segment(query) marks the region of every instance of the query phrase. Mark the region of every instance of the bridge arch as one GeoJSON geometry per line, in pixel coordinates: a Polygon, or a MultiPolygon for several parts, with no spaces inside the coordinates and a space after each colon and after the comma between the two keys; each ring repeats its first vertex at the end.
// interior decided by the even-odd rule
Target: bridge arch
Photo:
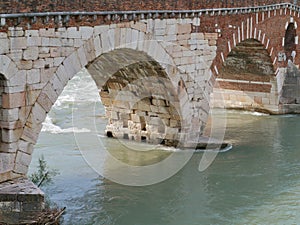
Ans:
{"type": "MultiPolygon", "coordinates": [[[[18,150],[16,154],[17,159],[14,168],[13,173],[21,175],[25,175],[31,160],[31,155],[33,147],[37,140],[47,114],[70,79],[83,68],[86,67],[93,77],[101,90],[100,95],[104,103],[107,100],[105,95],[109,94],[108,89],[118,89],[115,87],[123,87],[125,81],[134,77],[139,78],[134,82],[135,90],[141,89],[146,86],[150,88],[144,88],[145,92],[135,103],[130,105],[132,112],[124,113],[121,112],[122,107],[117,107],[117,101],[110,105],[103,103],[106,107],[110,123],[106,131],[109,136],[128,138],[140,141],[145,141],[153,143],[161,143],[169,145],[178,145],[178,134],[183,130],[188,131],[189,121],[181,119],[180,106],[189,107],[189,97],[181,92],[178,98],[178,85],[189,80],[188,72],[179,70],[173,60],[172,56],[167,52],[163,43],[156,40],[150,40],[145,30],[141,30],[130,28],[117,28],[107,29],[108,25],[104,28],[96,28],[84,42],[64,59],[53,73],[49,69],[48,81],[36,97],[32,107],[28,111],[24,128],[22,131],[18,150]],[[147,70],[151,70],[156,76],[151,76],[139,73],[135,66],[137,64],[143,67],[147,70]],[[113,118],[117,112],[119,118],[124,118],[121,125],[113,118]],[[118,82],[114,85],[113,78],[119,77],[118,82]],[[158,83],[157,87],[151,88],[152,83],[158,83]],[[111,112],[113,107],[118,108],[119,111],[111,112]],[[147,109],[139,111],[139,107],[146,107],[147,109]],[[104,76],[99,76],[103,71],[104,76]],[[107,60],[115,58],[109,62],[107,60]],[[167,95],[163,92],[167,90],[167,95]],[[143,83],[139,83],[141,79],[143,83]]],[[[202,115],[194,115],[193,117],[195,132],[192,134],[196,137],[200,133],[203,126],[201,118],[205,117],[204,111],[198,112],[202,115]],[[195,125],[198,122],[199,126],[195,125]]],[[[117,95],[107,101],[122,99],[125,95],[117,95]]],[[[131,87],[126,86],[124,92],[128,91],[131,87]]],[[[189,109],[184,110],[188,113],[189,109]]]]}
{"type": "Polygon", "coordinates": [[[258,40],[253,38],[249,38],[237,44],[231,51],[224,60],[223,66],[220,71],[219,78],[223,78],[235,80],[241,80],[258,81],[262,80],[266,82],[270,81],[271,76],[274,76],[275,72],[273,64],[269,53],[263,44],[258,40]]]}
{"type": "MultiPolygon", "coordinates": [[[[255,96],[246,94],[242,91],[229,93],[222,97],[221,93],[223,93],[216,82],[214,92],[217,90],[214,100],[218,99],[218,107],[226,107],[239,108],[251,110],[265,111],[269,113],[276,114],[281,112],[280,103],[279,99],[282,93],[286,70],[288,60],[292,60],[295,64],[299,64],[299,58],[295,57],[299,51],[297,29],[298,18],[293,14],[293,10],[288,11],[276,9],[268,12],[259,12],[250,16],[242,17],[241,22],[233,23],[228,31],[226,30],[225,36],[220,35],[218,42],[219,47],[216,58],[214,60],[211,69],[215,76],[217,81],[223,81],[220,75],[232,50],[239,46],[242,42],[253,39],[260,43],[265,50],[265,55],[268,60],[269,64],[273,71],[273,76],[270,76],[270,81],[261,84],[257,81],[249,81],[239,80],[239,86],[243,85],[250,89],[256,85],[264,85],[267,91],[265,96],[259,93],[255,96]],[[247,106],[242,102],[248,100],[247,106]],[[226,100],[221,103],[224,98],[231,99],[226,100]],[[250,87],[249,82],[253,82],[250,87]],[[236,104],[229,103],[234,101],[236,104]],[[236,98],[240,99],[237,102],[236,98]]],[[[230,85],[226,88],[230,91],[230,85]]]]}
{"type": "Polygon", "coordinates": [[[175,136],[181,131],[181,116],[178,108],[179,104],[179,100],[177,96],[177,87],[174,87],[172,82],[168,75],[158,62],[143,52],[127,48],[120,48],[107,53],[103,54],[86,67],[95,81],[100,92],[101,100],[106,110],[106,114],[109,120],[106,129],[107,136],[147,142],[158,144],[161,143],[169,145],[177,145],[178,141],[175,136]],[[172,135],[168,133],[172,130],[172,135]]]}
{"type": "Polygon", "coordinates": [[[271,97],[272,93],[277,87],[274,64],[273,63],[270,54],[265,46],[260,40],[252,38],[248,38],[235,45],[225,58],[222,66],[218,72],[216,88],[214,90],[214,102],[217,106],[221,106],[227,108],[231,108],[251,110],[267,112],[271,109],[271,104],[278,104],[277,100],[271,103],[269,99],[276,99],[271,97]]]}

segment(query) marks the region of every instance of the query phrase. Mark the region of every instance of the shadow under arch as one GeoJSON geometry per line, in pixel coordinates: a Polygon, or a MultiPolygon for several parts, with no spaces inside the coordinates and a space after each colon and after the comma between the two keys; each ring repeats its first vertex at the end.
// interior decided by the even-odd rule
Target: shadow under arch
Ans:
{"type": "Polygon", "coordinates": [[[275,71],[270,57],[268,52],[265,48],[261,43],[261,42],[255,39],[248,39],[243,41],[236,45],[228,55],[220,72],[219,77],[228,79],[256,81],[269,81],[271,76],[274,76],[275,71]]]}
{"type": "MultiPolygon", "coordinates": [[[[276,86],[275,72],[273,63],[269,53],[263,44],[258,40],[253,38],[242,41],[233,48],[224,61],[223,65],[217,77],[218,86],[219,86],[215,92],[222,93],[225,101],[225,108],[234,108],[255,111],[261,111],[266,112],[271,111],[269,105],[277,105],[277,101],[271,102],[267,99],[272,95],[272,90],[276,90],[277,84],[276,86]]],[[[215,97],[214,101],[216,101],[215,97]]]]}
{"type": "Polygon", "coordinates": [[[173,82],[169,79],[168,75],[158,62],[143,52],[126,48],[122,48],[104,54],[100,56],[87,66],[89,72],[95,81],[100,92],[101,100],[106,110],[106,115],[108,118],[108,124],[106,128],[106,132],[107,136],[151,143],[156,144],[163,144],[173,146],[177,146],[179,141],[177,137],[181,130],[181,118],[177,93],[177,87],[173,87],[173,82]]]}
{"type": "Polygon", "coordinates": [[[296,35],[297,37],[295,24],[294,22],[290,22],[287,27],[284,39],[284,50],[286,55],[286,59],[294,61],[296,50],[296,35]]]}

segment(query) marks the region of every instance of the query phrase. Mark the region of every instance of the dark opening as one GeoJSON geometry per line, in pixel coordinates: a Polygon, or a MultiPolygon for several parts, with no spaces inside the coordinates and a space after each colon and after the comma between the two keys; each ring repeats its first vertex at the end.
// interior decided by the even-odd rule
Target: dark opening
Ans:
{"type": "Polygon", "coordinates": [[[146,131],[146,126],[145,117],[141,116],[140,115],[140,119],[141,129],[142,131],[146,131]]]}
{"type": "Polygon", "coordinates": [[[296,31],[294,23],[290,23],[286,31],[284,43],[284,49],[286,54],[287,60],[290,59],[292,60],[292,52],[296,50],[295,38],[296,36],[296,31]]]}
{"type": "Polygon", "coordinates": [[[123,137],[125,139],[129,139],[129,135],[128,134],[124,134],[123,137]]]}
{"type": "Polygon", "coordinates": [[[219,77],[225,79],[241,80],[254,81],[260,81],[267,82],[270,80],[270,76],[274,76],[274,70],[273,63],[270,56],[268,52],[265,48],[258,40],[254,39],[247,39],[237,45],[228,55],[225,61],[223,66],[220,71],[219,77]]]}
{"type": "Polygon", "coordinates": [[[107,131],[106,135],[108,136],[106,137],[113,138],[113,135],[111,131],[107,131]]]}
{"type": "Polygon", "coordinates": [[[181,79],[178,83],[178,90],[177,91],[179,95],[181,93],[186,89],[184,81],[181,79]]]}
{"type": "Polygon", "coordinates": [[[163,140],[160,140],[160,144],[165,145],[166,144],[166,140],[165,139],[161,139],[163,140]]]}
{"type": "Polygon", "coordinates": [[[146,142],[147,138],[148,137],[142,136],[141,135],[141,140],[142,142],[146,142]]]}
{"type": "Polygon", "coordinates": [[[123,128],[128,128],[128,120],[123,120],[123,128]]]}

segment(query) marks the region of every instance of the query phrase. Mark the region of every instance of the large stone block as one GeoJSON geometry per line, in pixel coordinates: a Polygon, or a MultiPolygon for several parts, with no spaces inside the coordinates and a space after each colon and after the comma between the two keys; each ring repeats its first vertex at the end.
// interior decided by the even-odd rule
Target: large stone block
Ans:
{"type": "Polygon", "coordinates": [[[23,28],[19,27],[10,27],[9,26],[8,31],[7,33],[9,37],[20,37],[24,36],[24,32],[23,28]]]}
{"type": "Polygon", "coordinates": [[[8,94],[6,93],[2,95],[2,107],[5,109],[10,109],[25,106],[25,92],[22,92],[18,93],[8,94]]]}
{"type": "MultiPolygon", "coordinates": [[[[102,55],[103,50],[101,44],[100,36],[98,36],[94,37],[95,54],[97,58],[101,53],[102,55]]],[[[80,60],[82,64],[82,65],[86,65],[87,63],[87,61],[84,53],[83,48],[79,48],[78,51],[80,60]]]]}
{"type": "Polygon", "coordinates": [[[18,149],[18,145],[17,142],[10,143],[6,143],[2,142],[0,144],[0,152],[3,153],[16,153],[17,149],[18,149]]]}
{"type": "Polygon", "coordinates": [[[21,70],[17,72],[9,81],[9,85],[12,86],[16,86],[25,85],[26,83],[26,78],[27,74],[25,73],[28,71],[24,70],[21,70]]]}
{"type": "Polygon", "coordinates": [[[4,54],[9,53],[9,40],[5,38],[6,39],[0,39],[0,54],[4,54]]]}
{"type": "Polygon", "coordinates": [[[95,26],[94,29],[94,35],[96,36],[100,34],[105,33],[109,30],[109,25],[102,25],[100,26],[95,26]]]}
{"type": "Polygon", "coordinates": [[[26,105],[28,106],[32,106],[36,101],[41,91],[42,90],[27,90],[26,101],[26,105]]]}
{"type": "Polygon", "coordinates": [[[131,23],[131,28],[132,28],[139,31],[146,32],[147,28],[147,25],[143,22],[131,22],[130,25],[131,23]]]}
{"type": "Polygon", "coordinates": [[[50,82],[52,85],[57,94],[60,95],[64,88],[64,86],[61,82],[56,75],[57,74],[54,74],[51,79],[50,82]]]}
{"type": "Polygon", "coordinates": [[[21,61],[17,61],[16,64],[18,69],[21,70],[29,70],[33,68],[33,61],[29,60],[28,61],[22,60],[21,61]]]}
{"type": "Polygon", "coordinates": [[[14,164],[15,154],[11,153],[0,153],[0,174],[2,174],[6,172],[11,171],[13,170],[14,164]]]}
{"type": "MultiPolygon", "coordinates": [[[[62,65],[58,67],[56,74],[58,78],[61,82],[63,85],[64,87],[67,83],[71,78],[66,71],[65,67],[62,65]]],[[[80,55],[80,51],[79,54],[77,55],[80,55]]]]}
{"type": "Polygon", "coordinates": [[[61,47],[62,46],[62,42],[61,38],[49,38],[49,45],[47,46],[54,47],[61,47]]]}
{"type": "Polygon", "coordinates": [[[47,83],[52,77],[57,69],[58,68],[54,67],[50,68],[52,67],[44,69],[40,69],[40,82],[43,84],[47,83]]]}
{"type": "Polygon", "coordinates": [[[55,91],[51,84],[49,82],[44,88],[42,91],[42,93],[45,93],[51,101],[54,104],[56,101],[58,97],[58,95],[55,91]]]}
{"type": "Polygon", "coordinates": [[[42,38],[37,36],[29,36],[31,37],[27,37],[27,46],[31,47],[35,47],[43,45],[42,44],[42,38]]]}
{"type": "Polygon", "coordinates": [[[81,33],[78,29],[77,31],[77,27],[69,27],[67,30],[67,37],[70,38],[80,39],[81,37],[81,33]]]}
{"type": "Polygon", "coordinates": [[[32,70],[28,70],[27,73],[27,82],[28,84],[32,84],[39,83],[41,80],[41,74],[40,69],[30,69],[32,70]]]}
{"type": "Polygon", "coordinates": [[[39,30],[25,30],[25,36],[28,37],[39,37],[39,30]]]}
{"type": "Polygon", "coordinates": [[[37,101],[44,109],[47,113],[48,112],[51,110],[53,104],[51,100],[49,98],[45,93],[41,93],[38,98],[37,101]]]}
{"type": "Polygon", "coordinates": [[[2,114],[2,120],[6,122],[9,122],[18,120],[19,116],[19,108],[15,108],[13,109],[3,109],[2,114]]]}
{"type": "Polygon", "coordinates": [[[177,34],[186,34],[191,33],[192,28],[191,24],[178,24],[177,27],[177,34]]]}
{"type": "Polygon", "coordinates": [[[77,51],[76,51],[72,53],[69,57],[64,60],[63,64],[64,64],[66,69],[71,71],[69,72],[73,74],[72,77],[76,74],[82,69],[83,65],[81,65],[77,51]]]}
{"type": "MultiPolygon", "coordinates": [[[[95,52],[95,48],[94,43],[92,39],[89,39],[91,40],[85,42],[83,45],[85,52],[86,57],[88,62],[90,62],[96,58],[95,52]]],[[[101,40],[102,42],[102,39],[101,40]]],[[[102,46],[103,48],[103,45],[102,46]]]]}
{"type": "Polygon", "coordinates": [[[34,122],[38,123],[36,124],[40,124],[45,121],[46,115],[46,111],[37,101],[32,108],[32,115],[34,118],[34,122]]]}
{"type": "Polygon", "coordinates": [[[44,37],[55,37],[55,29],[53,28],[43,28],[39,30],[39,36],[44,37]]]}
{"type": "Polygon", "coordinates": [[[8,143],[10,143],[18,141],[22,134],[23,129],[21,128],[17,129],[11,130],[6,129],[2,129],[2,133],[1,131],[2,137],[2,141],[8,143]]]}
{"type": "Polygon", "coordinates": [[[18,151],[16,156],[16,160],[14,170],[15,173],[22,174],[26,174],[32,158],[31,155],[28,154],[21,151],[18,151]]]}
{"type": "Polygon", "coordinates": [[[33,150],[33,144],[29,142],[25,141],[21,139],[20,139],[17,144],[19,150],[30,155],[32,154],[33,150]]]}
{"type": "Polygon", "coordinates": [[[11,60],[16,61],[14,62],[19,61],[22,59],[23,55],[23,50],[12,50],[8,52],[10,53],[6,55],[9,56],[11,60]]]}
{"type": "Polygon", "coordinates": [[[0,73],[4,74],[2,75],[7,75],[7,71],[11,62],[10,58],[6,57],[8,56],[2,55],[0,57],[0,73]]]}
{"type": "Polygon", "coordinates": [[[12,37],[14,38],[10,38],[10,48],[11,50],[26,49],[27,47],[27,39],[24,37],[12,37]]]}
{"type": "Polygon", "coordinates": [[[80,27],[79,30],[81,32],[81,36],[83,40],[86,40],[92,37],[94,31],[93,27],[80,27]]]}

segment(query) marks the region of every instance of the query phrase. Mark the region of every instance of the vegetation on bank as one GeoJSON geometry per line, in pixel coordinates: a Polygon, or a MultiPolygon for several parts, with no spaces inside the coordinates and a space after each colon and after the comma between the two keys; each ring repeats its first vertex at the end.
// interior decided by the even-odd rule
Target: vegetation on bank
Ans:
{"type": "MultiPolygon", "coordinates": [[[[61,224],[62,220],[62,216],[64,213],[66,208],[59,208],[55,203],[51,202],[50,198],[47,196],[45,196],[45,208],[42,212],[38,213],[34,216],[35,219],[29,224],[36,225],[57,225],[61,224]]],[[[29,177],[30,180],[39,187],[42,187],[52,183],[55,176],[59,174],[60,173],[56,170],[52,169],[49,168],[45,159],[43,155],[38,159],[38,164],[37,171],[31,174],[29,177]]]]}

